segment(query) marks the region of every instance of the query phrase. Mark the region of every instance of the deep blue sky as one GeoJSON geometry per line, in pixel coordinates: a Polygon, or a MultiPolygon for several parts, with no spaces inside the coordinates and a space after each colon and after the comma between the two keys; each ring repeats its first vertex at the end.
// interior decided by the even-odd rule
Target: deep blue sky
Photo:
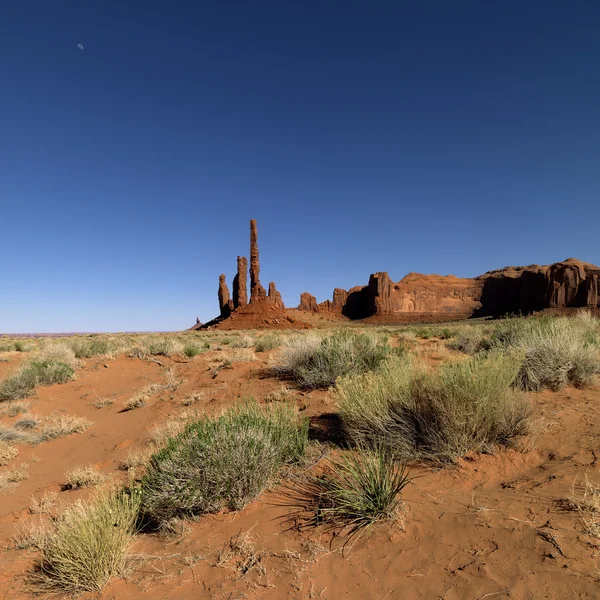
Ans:
{"type": "Polygon", "coordinates": [[[218,276],[223,271],[231,284],[238,254],[248,255],[248,220],[258,218],[263,285],[275,279],[287,305],[296,305],[301,291],[310,291],[322,302],[335,288],[367,283],[369,273],[387,269],[395,281],[411,271],[473,276],[510,264],[549,263],[572,256],[600,264],[600,3],[593,1],[332,1],[172,2],[144,0],[6,0],[0,4],[0,201],[2,229],[0,263],[0,332],[160,330],[180,329],[216,315],[218,276]]]}

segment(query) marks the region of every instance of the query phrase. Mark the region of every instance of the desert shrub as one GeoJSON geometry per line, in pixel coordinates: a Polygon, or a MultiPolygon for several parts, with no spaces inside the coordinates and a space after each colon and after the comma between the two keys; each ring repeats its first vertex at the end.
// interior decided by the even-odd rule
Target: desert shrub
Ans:
{"type": "Polygon", "coordinates": [[[518,378],[519,383],[525,390],[539,390],[546,387],[557,392],[569,383],[577,387],[588,387],[600,372],[600,338],[598,334],[599,320],[585,310],[572,317],[547,317],[523,319],[519,318],[503,320],[496,328],[492,337],[492,344],[504,349],[517,349],[523,353],[524,359],[518,378]]]}
{"type": "Polygon", "coordinates": [[[490,349],[490,343],[489,339],[481,328],[474,326],[466,326],[455,331],[455,335],[450,337],[450,341],[446,342],[447,347],[453,349],[460,351],[467,354],[474,354],[481,351],[490,349]]]}
{"type": "Polygon", "coordinates": [[[41,419],[34,415],[30,414],[16,421],[13,426],[15,429],[23,431],[30,430],[37,428],[41,421],[41,419]]]}
{"type": "Polygon", "coordinates": [[[65,483],[63,484],[63,488],[73,490],[96,485],[104,481],[105,477],[94,465],[89,465],[82,467],[76,467],[72,469],[65,474],[65,483]]]}
{"type": "Polygon", "coordinates": [[[13,400],[25,398],[32,395],[36,387],[40,385],[48,385],[58,383],[65,383],[73,378],[74,374],[74,368],[66,363],[61,361],[36,358],[28,361],[0,383],[0,401],[13,400]]]}
{"type": "Polygon", "coordinates": [[[115,349],[109,340],[100,338],[84,338],[79,337],[71,339],[69,345],[77,358],[90,358],[94,356],[110,355],[115,349]]]}
{"type": "Polygon", "coordinates": [[[338,377],[354,373],[363,373],[376,368],[390,355],[391,351],[389,344],[378,336],[368,333],[360,333],[347,330],[340,330],[331,335],[322,337],[317,334],[311,334],[294,337],[283,346],[274,369],[278,375],[291,377],[305,388],[327,387],[333,384],[338,377]]]}
{"type": "Polygon", "coordinates": [[[77,367],[80,364],[76,357],[72,348],[65,343],[61,342],[48,342],[42,346],[33,359],[43,362],[58,362],[66,364],[73,368],[77,367]]]}
{"type": "Polygon", "coordinates": [[[377,372],[340,379],[334,391],[340,406],[340,415],[349,440],[372,446],[382,443],[391,448],[401,457],[444,461],[453,460],[472,451],[492,451],[496,445],[510,445],[515,437],[527,432],[530,407],[521,392],[512,387],[521,365],[521,359],[517,356],[498,353],[490,356],[476,356],[466,361],[443,364],[435,372],[416,366],[406,359],[390,359],[377,372]]]}
{"type": "Polygon", "coordinates": [[[4,340],[0,340],[0,353],[5,352],[10,352],[14,351],[14,343],[10,341],[4,340]]]}
{"type": "Polygon", "coordinates": [[[262,408],[254,402],[249,402],[232,409],[218,418],[204,418],[190,425],[152,457],[142,484],[142,505],[144,514],[150,521],[158,524],[173,518],[218,511],[224,507],[238,509],[257,496],[284,463],[298,459],[304,454],[309,429],[306,420],[300,420],[295,409],[284,405],[273,405],[268,408],[262,408]]]}
{"type": "Polygon", "coordinates": [[[23,341],[19,340],[18,340],[14,342],[13,347],[14,345],[14,350],[18,352],[27,352],[31,350],[31,346],[30,346],[23,341]]]}
{"type": "Polygon", "coordinates": [[[281,346],[281,341],[280,337],[274,334],[265,334],[260,337],[255,343],[255,348],[256,352],[264,352],[275,348],[281,346]]]}
{"type": "Polygon", "coordinates": [[[86,591],[99,591],[113,576],[122,575],[126,566],[127,548],[135,533],[140,499],[139,491],[134,489],[129,493],[123,491],[105,490],[90,502],[77,502],[64,513],[57,523],[56,529],[45,536],[42,542],[42,554],[35,577],[38,588],[42,591],[61,593],[78,593],[86,591]]]}
{"type": "Polygon", "coordinates": [[[5,466],[13,459],[18,455],[18,450],[13,446],[4,441],[0,440],[0,466],[5,466]]]}
{"type": "Polygon", "coordinates": [[[232,348],[249,348],[254,346],[254,339],[247,335],[243,335],[234,338],[229,345],[232,348]]]}
{"type": "Polygon", "coordinates": [[[192,358],[195,356],[204,352],[209,348],[209,344],[205,343],[204,344],[188,343],[183,348],[183,352],[188,358],[192,358]]]}
{"type": "Polygon", "coordinates": [[[13,417],[23,413],[27,412],[31,406],[31,403],[27,401],[15,401],[13,402],[7,402],[0,413],[1,417],[2,416],[6,415],[10,417],[13,417]]]}
{"type": "Polygon", "coordinates": [[[306,524],[333,527],[349,528],[349,536],[378,521],[392,518],[396,515],[401,502],[400,496],[403,490],[411,481],[404,464],[399,465],[396,455],[389,447],[381,444],[372,449],[359,448],[338,459],[330,459],[329,463],[322,474],[311,478],[308,482],[297,487],[297,491],[292,493],[301,503],[300,511],[306,524]]]}
{"type": "Polygon", "coordinates": [[[165,356],[169,357],[177,354],[181,354],[183,350],[183,345],[178,339],[173,336],[164,336],[154,335],[140,338],[138,347],[131,351],[133,355],[140,358],[144,358],[147,356],[165,356]]]}

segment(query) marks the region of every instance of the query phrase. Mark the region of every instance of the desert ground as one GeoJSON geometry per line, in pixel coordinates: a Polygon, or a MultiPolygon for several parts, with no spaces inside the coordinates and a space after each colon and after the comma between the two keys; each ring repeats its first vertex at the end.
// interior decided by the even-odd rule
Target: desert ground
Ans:
{"type": "MultiPolygon", "coordinates": [[[[412,364],[424,382],[449,365],[468,365],[482,357],[470,379],[491,377],[486,370],[503,360],[493,346],[508,338],[495,333],[503,320],[417,326],[351,326],[339,320],[311,317],[318,329],[274,331],[196,331],[168,334],[74,336],[60,339],[0,338],[0,598],[13,600],[55,594],[94,598],[331,599],[533,599],[598,598],[600,594],[600,476],[598,460],[600,432],[600,386],[598,382],[598,321],[587,314],[583,333],[574,331],[570,348],[559,346],[573,317],[541,317],[544,339],[517,346],[518,360],[553,360],[546,370],[563,378],[545,375],[533,385],[510,384],[529,411],[511,434],[479,440],[479,431],[462,432],[461,442],[438,451],[435,444],[394,452],[395,474],[404,465],[411,480],[394,498],[393,509],[371,513],[355,528],[360,509],[349,516],[333,511],[330,520],[307,495],[327,473],[331,479],[345,459],[380,452],[383,446],[358,444],[340,406],[352,395],[354,379],[362,385],[361,372],[376,378],[383,364],[412,364]],[[213,419],[253,398],[264,411],[285,405],[308,427],[308,441],[300,458],[284,463],[241,503],[187,511],[151,525],[138,519],[107,576],[89,580],[81,572],[67,583],[58,576],[70,563],[56,564],[56,548],[70,510],[96,504],[104,494],[143,488],[152,456],[185,434],[186,426],[203,419],[213,419]],[[316,348],[339,335],[385,349],[375,365],[342,367],[341,379],[313,380],[289,369],[290,348],[316,348]],[[69,366],[56,383],[14,381],[31,362],[69,366]],[[571,375],[584,345],[583,374],[571,375]]],[[[514,319],[513,329],[527,329],[531,319],[514,319]]],[[[103,550],[95,546],[82,561],[94,561],[103,550]]],[[[455,386],[456,397],[472,394],[455,386]]],[[[390,434],[385,445],[393,448],[396,438],[390,434]]],[[[325,350],[335,353],[334,341],[325,350]]],[[[495,397],[483,399],[494,406],[495,397]]]]}

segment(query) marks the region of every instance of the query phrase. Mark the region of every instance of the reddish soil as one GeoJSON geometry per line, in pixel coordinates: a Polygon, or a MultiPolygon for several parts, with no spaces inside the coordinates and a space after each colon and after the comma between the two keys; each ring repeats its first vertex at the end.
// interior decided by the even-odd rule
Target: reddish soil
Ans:
{"type": "MultiPolygon", "coordinates": [[[[598,598],[600,594],[600,540],[586,536],[578,513],[565,510],[564,500],[586,474],[596,483],[600,482],[597,459],[598,437],[600,433],[600,386],[589,390],[568,390],[530,395],[539,421],[536,435],[524,442],[524,451],[503,451],[495,455],[473,455],[456,466],[440,469],[412,466],[417,479],[406,489],[404,514],[395,524],[381,526],[344,547],[342,541],[315,530],[301,533],[286,527],[282,486],[277,485],[240,512],[204,516],[177,536],[140,535],[135,543],[136,566],[125,580],[112,581],[98,597],[109,599],[155,599],[230,598],[355,600],[503,598],[535,599],[598,598]],[[239,551],[228,554],[223,551],[238,534],[246,532],[260,560],[244,574],[239,551]]],[[[30,598],[24,581],[37,553],[13,548],[11,540],[15,527],[33,518],[28,512],[32,496],[38,497],[46,490],[59,491],[67,469],[92,463],[114,478],[126,477],[117,467],[131,449],[144,447],[151,427],[182,411],[181,400],[192,392],[204,392],[202,397],[192,408],[211,414],[250,394],[262,401],[282,384],[265,373],[270,353],[258,353],[256,362],[236,363],[214,375],[214,360],[224,352],[212,351],[188,361],[159,358],[164,364],[175,367],[178,376],[186,381],[174,392],[165,392],[142,408],[120,413],[124,401],[146,384],[162,381],[160,364],[122,357],[112,361],[89,359],[74,382],[39,389],[31,411],[43,416],[58,410],[84,416],[94,422],[85,432],[33,447],[19,446],[20,453],[10,466],[29,462],[29,478],[11,492],[0,496],[0,541],[4,548],[0,562],[0,600],[30,598]],[[115,404],[98,409],[89,404],[99,398],[112,398],[115,404]]],[[[317,423],[328,424],[335,409],[328,391],[303,392],[296,390],[291,392],[299,407],[317,423]]],[[[64,506],[89,491],[60,491],[59,502],[64,506]]],[[[8,364],[0,362],[0,376],[17,362],[13,353],[8,364]]],[[[15,418],[0,417],[0,424],[11,424],[15,418]]]]}

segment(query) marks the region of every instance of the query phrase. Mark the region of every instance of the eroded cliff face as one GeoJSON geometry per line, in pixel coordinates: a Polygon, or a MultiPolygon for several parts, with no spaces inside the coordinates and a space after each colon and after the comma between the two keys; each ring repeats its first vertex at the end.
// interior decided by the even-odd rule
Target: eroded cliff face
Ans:
{"type": "Polygon", "coordinates": [[[360,319],[375,315],[389,315],[411,313],[447,313],[454,316],[500,316],[506,314],[525,314],[549,308],[600,307],[600,267],[573,259],[546,266],[509,267],[489,272],[476,278],[459,278],[452,275],[426,275],[411,273],[395,284],[385,272],[374,273],[370,276],[368,285],[354,287],[346,292],[337,287],[334,291],[334,299],[317,304],[313,296],[304,292],[299,308],[303,310],[339,312],[352,319],[360,319]]]}

